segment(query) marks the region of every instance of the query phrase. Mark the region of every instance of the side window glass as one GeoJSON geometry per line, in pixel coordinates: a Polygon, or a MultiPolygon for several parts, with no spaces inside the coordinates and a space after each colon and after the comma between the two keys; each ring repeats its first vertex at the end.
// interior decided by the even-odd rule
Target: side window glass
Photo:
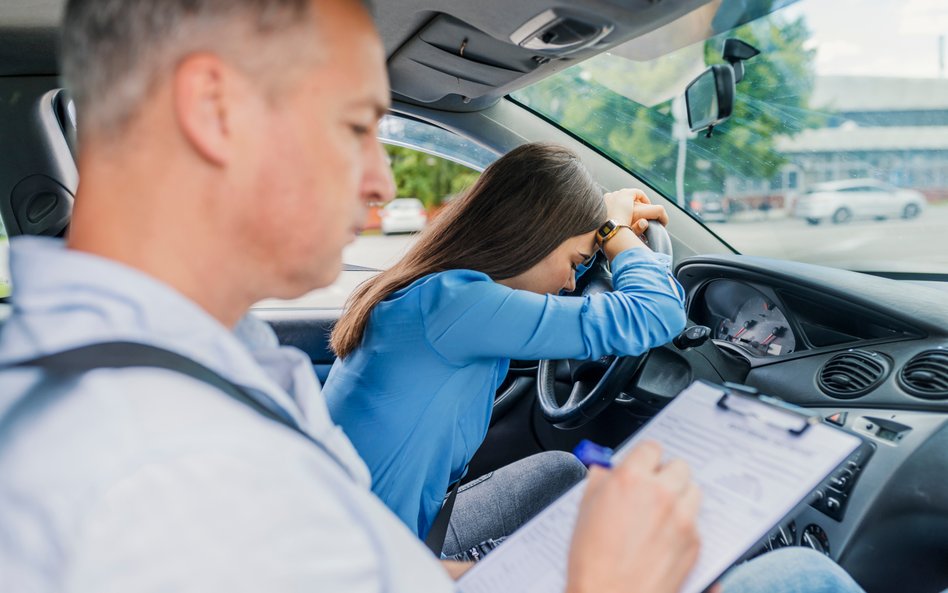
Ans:
{"type": "Polygon", "coordinates": [[[0,298],[4,298],[9,296],[11,290],[8,259],[9,251],[9,240],[1,218],[0,221],[0,298]]]}
{"type": "Polygon", "coordinates": [[[451,132],[422,122],[395,116],[386,116],[381,123],[379,136],[389,157],[397,189],[396,197],[388,203],[370,209],[364,230],[343,253],[344,270],[332,286],[314,291],[296,300],[268,300],[257,304],[254,308],[342,308],[351,293],[359,284],[398,261],[415,241],[418,233],[437,217],[443,208],[472,184],[486,166],[495,160],[499,155],[451,132]]]}

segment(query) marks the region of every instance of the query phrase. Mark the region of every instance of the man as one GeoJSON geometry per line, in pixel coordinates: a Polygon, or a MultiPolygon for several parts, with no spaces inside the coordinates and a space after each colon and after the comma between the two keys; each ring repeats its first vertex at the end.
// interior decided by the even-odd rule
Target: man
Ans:
{"type": "MultiPolygon", "coordinates": [[[[80,188],[68,244],[33,237],[13,241],[11,262],[15,308],[0,337],[0,589],[12,591],[449,591],[461,565],[441,565],[368,490],[369,475],[346,438],[330,421],[308,360],[297,350],[280,347],[269,328],[244,315],[250,305],[265,297],[293,297],[333,281],[340,269],[342,247],[353,239],[368,202],[392,197],[393,185],[375,130],[389,103],[383,51],[364,6],[343,0],[72,0],[66,8],[62,73],[77,102],[80,125],[80,188]],[[250,404],[183,373],[156,368],[101,368],[81,373],[54,373],[24,362],[93,343],[118,341],[147,344],[180,354],[206,367],[249,396],[250,404]]],[[[694,525],[699,496],[682,463],[661,464],[658,447],[645,445],[612,472],[593,471],[569,560],[569,591],[675,591],[698,555],[694,525]]]]}

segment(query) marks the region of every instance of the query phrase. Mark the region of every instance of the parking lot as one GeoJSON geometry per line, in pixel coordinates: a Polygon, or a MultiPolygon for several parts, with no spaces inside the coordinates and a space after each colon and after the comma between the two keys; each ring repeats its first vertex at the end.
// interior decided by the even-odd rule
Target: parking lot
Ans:
{"type": "Polygon", "coordinates": [[[813,226],[802,220],[783,218],[708,224],[711,229],[741,253],[799,261],[829,266],[870,271],[924,271],[932,273],[944,273],[948,267],[948,203],[929,208],[917,219],[861,220],[842,225],[824,224],[813,226]]]}
{"type": "MultiPolygon", "coordinates": [[[[745,254],[794,260],[836,267],[855,268],[869,271],[930,268],[931,272],[944,273],[948,265],[948,205],[930,207],[922,216],[912,220],[893,219],[881,221],[870,220],[856,221],[842,225],[824,224],[813,226],[802,220],[782,217],[777,213],[767,220],[749,218],[732,220],[726,223],[708,223],[709,227],[738,251],[745,254]]],[[[344,260],[349,264],[384,269],[399,259],[413,242],[411,235],[368,235],[361,237],[346,249],[344,260]]]]}
{"type": "MultiPolygon", "coordinates": [[[[771,213],[768,220],[748,218],[708,224],[710,228],[741,253],[794,260],[823,265],[872,271],[924,271],[943,274],[948,267],[948,204],[930,208],[918,218],[913,220],[857,221],[843,225],[827,224],[812,226],[801,220],[781,217],[779,212],[771,213]]],[[[375,235],[363,235],[345,250],[344,259],[347,264],[383,269],[395,262],[406,252],[415,239],[410,235],[375,235]]],[[[333,286],[312,293],[289,303],[274,301],[264,302],[263,306],[290,306],[341,307],[353,288],[371,276],[372,272],[345,272],[333,286]]]]}
{"type": "MultiPolygon", "coordinates": [[[[826,224],[811,226],[802,220],[776,217],[766,220],[733,220],[726,223],[709,223],[709,227],[741,253],[794,260],[836,267],[876,271],[922,271],[943,274],[948,267],[948,204],[930,208],[918,218],[913,220],[857,221],[843,225],[826,224]]],[[[386,236],[375,234],[362,236],[345,250],[344,261],[349,264],[383,270],[399,259],[415,240],[411,235],[386,236]]],[[[267,301],[262,306],[340,307],[354,288],[370,276],[372,272],[345,272],[333,286],[317,291],[291,302],[267,301]]],[[[7,244],[0,239],[0,296],[7,291],[7,244]]]]}

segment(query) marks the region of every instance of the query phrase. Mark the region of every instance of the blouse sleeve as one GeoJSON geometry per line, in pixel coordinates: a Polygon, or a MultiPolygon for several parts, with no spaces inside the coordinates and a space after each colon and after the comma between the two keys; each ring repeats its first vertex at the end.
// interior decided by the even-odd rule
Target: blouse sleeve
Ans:
{"type": "Polygon", "coordinates": [[[605,355],[637,355],[669,341],[683,329],[686,323],[682,288],[670,273],[670,257],[637,247],[620,253],[612,262],[614,291],[581,297],[545,295],[510,288],[494,282],[483,273],[461,270],[441,273],[436,281],[421,286],[420,303],[422,320],[426,337],[434,350],[451,364],[464,364],[472,359],[504,357],[529,360],[544,359],[595,359],[605,355]]]}

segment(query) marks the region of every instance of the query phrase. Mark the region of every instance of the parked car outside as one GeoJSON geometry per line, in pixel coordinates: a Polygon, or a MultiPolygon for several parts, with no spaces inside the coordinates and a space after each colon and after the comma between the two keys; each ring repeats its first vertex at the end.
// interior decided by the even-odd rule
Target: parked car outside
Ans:
{"type": "Polygon", "coordinates": [[[421,231],[427,223],[428,218],[423,203],[415,198],[397,198],[385,206],[380,212],[382,233],[386,235],[396,233],[408,233],[421,231]]]}
{"type": "Polygon", "coordinates": [[[806,219],[808,223],[815,225],[825,220],[829,220],[835,224],[843,224],[855,219],[866,218],[882,219],[899,217],[909,219],[917,217],[924,209],[926,205],[925,197],[918,191],[898,188],[873,179],[855,179],[830,182],[817,185],[797,200],[794,210],[794,217],[806,219]]]}
{"type": "Polygon", "coordinates": [[[723,196],[715,192],[707,191],[698,191],[693,193],[688,205],[691,212],[695,214],[699,219],[705,222],[715,222],[722,223],[727,221],[729,212],[725,209],[723,196]]]}

